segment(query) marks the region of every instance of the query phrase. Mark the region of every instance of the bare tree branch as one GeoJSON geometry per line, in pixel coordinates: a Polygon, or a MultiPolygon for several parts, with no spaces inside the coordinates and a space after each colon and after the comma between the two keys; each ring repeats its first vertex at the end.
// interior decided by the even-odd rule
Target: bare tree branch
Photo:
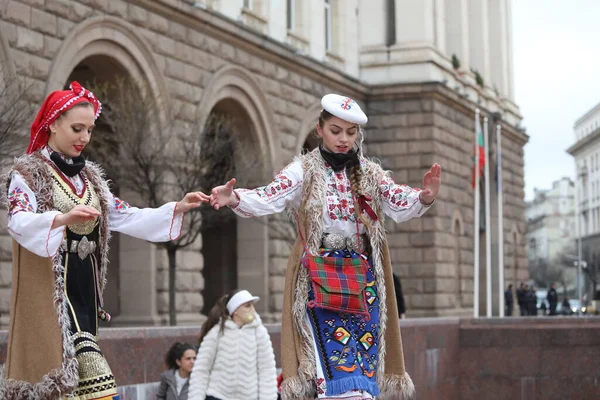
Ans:
{"type": "Polygon", "coordinates": [[[31,123],[35,116],[35,108],[28,98],[31,85],[20,79],[12,79],[7,76],[0,69],[0,168],[5,167],[13,162],[13,157],[22,152],[26,146],[27,140],[25,139],[27,132],[27,127],[31,123]]]}
{"type": "MultiPolygon", "coordinates": [[[[120,187],[126,188],[137,194],[141,200],[141,206],[157,207],[169,201],[182,198],[187,192],[200,191],[207,193],[214,187],[223,183],[237,174],[239,184],[244,186],[252,177],[252,173],[260,167],[262,157],[250,158],[249,154],[254,153],[241,148],[240,141],[235,135],[236,123],[231,116],[213,112],[202,127],[196,120],[185,119],[181,103],[155,98],[150,88],[130,79],[121,78],[109,83],[90,86],[91,90],[104,101],[102,116],[97,125],[94,144],[91,148],[90,157],[101,161],[109,174],[120,187]]],[[[216,226],[229,218],[236,218],[230,210],[215,211],[208,206],[187,213],[182,233],[178,239],[164,244],[169,260],[169,304],[170,323],[175,324],[175,307],[174,303],[176,251],[193,244],[202,233],[203,227],[216,226]]]]}

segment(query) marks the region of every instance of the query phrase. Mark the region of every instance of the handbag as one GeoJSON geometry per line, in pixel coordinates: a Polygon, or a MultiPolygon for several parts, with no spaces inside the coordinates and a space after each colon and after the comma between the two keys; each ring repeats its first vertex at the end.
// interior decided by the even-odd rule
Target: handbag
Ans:
{"type": "MultiPolygon", "coordinates": [[[[307,246],[300,230],[300,226],[297,222],[299,234],[305,250],[302,265],[308,269],[311,279],[311,285],[315,299],[309,301],[307,305],[310,309],[316,307],[343,313],[348,313],[370,317],[366,297],[366,274],[369,268],[367,260],[361,257],[355,258],[343,258],[313,255],[309,253],[307,246]]],[[[358,231],[358,219],[357,221],[357,233],[358,231]]]]}

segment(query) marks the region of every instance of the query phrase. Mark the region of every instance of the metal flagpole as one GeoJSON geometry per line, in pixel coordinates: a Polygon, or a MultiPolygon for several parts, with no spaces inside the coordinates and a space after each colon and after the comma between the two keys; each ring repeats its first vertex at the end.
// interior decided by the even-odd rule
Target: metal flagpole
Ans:
{"type": "Polygon", "coordinates": [[[480,203],[479,180],[480,171],[479,164],[479,136],[481,132],[480,110],[476,108],[475,115],[475,140],[474,181],[474,257],[473,308],[474,317],[479,318],[479,282],[480,284],[479,269],[480,243],[479,227],[480,223],[480,203]]]}
{"type": "Polygon", "coordinates": [[[485,248],[486,254],[486,317],[492,317],[492,290],[491,261],[492,263],[491,254],[491,227],[490,192],[489,165],[489,143],[488,122],[488,118],[484,117],[484,150],[486,158],[484,179],[485,185],[485,224],[486,244],[485,248]]]}
{"type": "Polygon", "coordinates": [[[582,249],[583,223],[581,212],[581,201],[584,197],[580,194],[583,192],[583,186],[580,180],[581,177],[578,164],[576,167],[576,192],[575,196],[576,202],[575,207],[577,238],[577,277],[576,284],[578,300],[580,305],[576,314],[581,315],[582,295],[581,281],[582,277],[583,253],[582,249]]]}
{"type": "Polygon", "coordinates": [[[502,165],[501,126],[499,123],[496,128],[497,154],[497,183],[498,193],[497,197],[498,207],[498,266],[499,269],[498,274],[499,283],[498,285],[499,291],[499,317],[505,317],[504,308],[504,285],[504,248],[503,213],[503,194],[502,175],[503,169],[502,165]]]}

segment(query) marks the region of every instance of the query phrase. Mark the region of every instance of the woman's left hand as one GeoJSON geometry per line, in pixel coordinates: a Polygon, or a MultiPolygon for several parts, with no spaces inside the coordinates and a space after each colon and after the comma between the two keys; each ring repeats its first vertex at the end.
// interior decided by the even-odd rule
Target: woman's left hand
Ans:
{"type": "Polygon", "coordinates": [[[439,164],[435,163],[425,174],[423,180],[422,190],[420,195],[422,201],[426,204],[430,204],[434,201],[437,196],[439,192],[440,185],[441,179],[441,168],[439,164]]]}
{"type": "Polygon", "coordinates": [[[210,199],[210,197],[202,192],[191,192],[187,193],[181,201],[177,203],[176,210],[176,214],[185,213],[193,209],[199,207],[203,203],[207,203],[210,199]]]}

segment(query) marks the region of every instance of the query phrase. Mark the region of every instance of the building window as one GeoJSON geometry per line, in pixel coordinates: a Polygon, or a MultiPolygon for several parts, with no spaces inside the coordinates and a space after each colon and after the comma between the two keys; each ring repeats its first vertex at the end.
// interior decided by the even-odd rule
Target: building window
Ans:
{"type": "Polygon", "coordinates": [[[253,0],[244,0],[244,8],[249,9],[247,10],[252,10],[253,8],[253,0]]]}
{"type": "Polygon", "coordinates": [[[295,27],[295,19],[296,15],[295,10],[295,5],[296,1],[294,0],[287,0],[287,27],[288,31],[294,31],[295,27]]]}
{"type": "Polygon", "coordinates": [[[325,0],[325,47],[328,52],[332,50],[333,46],[332,45],[332,12],[331,7],[330,0],[325,0]]]}

